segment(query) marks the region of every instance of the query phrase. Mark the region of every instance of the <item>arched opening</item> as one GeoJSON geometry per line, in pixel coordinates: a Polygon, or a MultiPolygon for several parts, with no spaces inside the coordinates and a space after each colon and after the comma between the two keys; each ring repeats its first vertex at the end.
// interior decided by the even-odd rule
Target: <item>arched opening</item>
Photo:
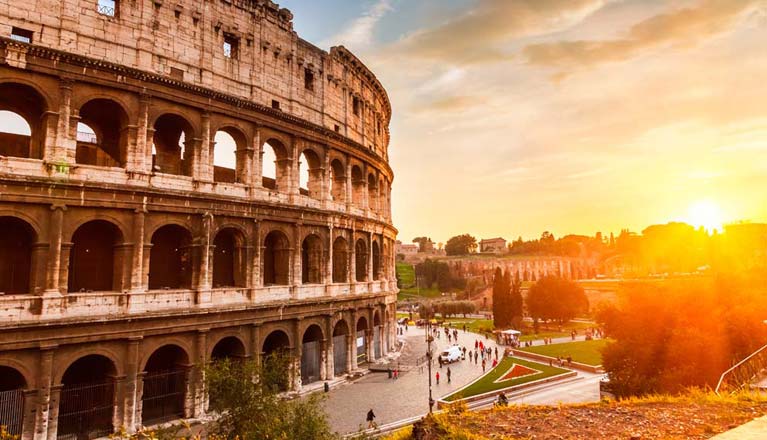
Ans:
{"type": "Polygon", "coordinates": [[[246,158],[244,156],[247,145],[247,141],[244,135],[238,130],[231,128],[225,128],[216,132],[214,139],[215,145],[213,149],[214,177],[214,181],[226,183],[246,183],[247,179],[244,162],[246,158]]]}
{"type": "Polygon", "coordinates": [[[338,202],[346,202],[346,181],[345,168],[341,161],[335,158],[330,165],[330,193],[333,201],[338,202]]]}
{"type": "Polygon", "coordinates": [[[59,403],[58,420],[58,438],[89,439],[107,436],[114,431],[113,418],[115,403],[115,389],[116,369],[112,360],[100,355],[88,355],[79,359],[67,368],[62,378],[62,386],[59,403]]]}
{"type": "Polygon", "coordinates": [[[142,425],[148,426],[185,417],[185,403],[187,391],[189,364],[188,354],[180,347],[176,345],[165,345],[154,352],[147,361],[144,371],[142,402],[142,425]]]}
{"type": "Polygon", "coordinates": [[[378,187],[376,178],[373,174],[369,174],[367,179],[368,199],[368,207],[372,210],[378,212],[379,208],[378,204],[379,200],[378,193],[378,187]]]}
{"type": "Polygon", "coordinates": [[[7,294],[23,294],[30,293],[30,283],[32,260],[32,251],[33,245],[36,240],[36,234],[30,225],[24,221],[14,217],[0,217],[0,292],[7,294]]]}
{"type": "Polygon", "coordinates": [[[365,184],[366,182],[362,170],[359,166],[355,165],[352,168],[352,203],[358,207],[362,207],[365,196],[365,184]]]}
{"type": "Polygon", "coordinates": [[[5,156],[40,159],[43,155],[45,132],[43,127],[47,106],[43,97],[32,87],[16,83],[2,83],[0,87],[0,156],[5,156]]]}
{"type": "Polygon", "coordinates": [[[356,272],[355,276],[357,282],[362,282],[367,281],[368,275],[368,254],[366,242],[362,239],[357,239],[355,246],[355,266],[356,272]]]}
{"type": "Polygon", "coordinates": [[[301,261],[302,275],[302,284],[318,284],[322,283],[322,256],[323,252],[322,247],[322,241],[317,235],[311,234],[304,239],[302,245],[302,257],[301,261]]]}
{"type": "Polygon", "coordinates": [[[231,287],[245,287],[244,266],[244,259],[242,247],[242,234],[238,231],[232,228],[227,228],[220,231],[216,236],[214,240],[213,277],[212,282],[214,288],[231,287]]]}
{"type": "Polygon", "coordinates": [[[301,194],[306,195],[315,199],[320,199],[322,192],[322,175],[323,171],[321,161],[318,155],[312,150],[308,149],[303,151],[299,160],[299,186],[301,194]]]}
{"type": "Polygon", "coordinates": [[[349,282],[348,277],[348,245],[346,240],[342,237],[337,237],[333,244],[333,283],[345,283],[349,282]]]}
{"type": "Polygon", "coordinates": [[[20,436],[22,432],[24,409],[24,390],[26,387],[26,382],[22,374],[12,367],[0,366],[0,426],[5,426],[8,433],[12,436],[20,436]]]}
{"type": "Polygon", "coordinates": [[[173,114],[166,114],[159,117],[155,122],[153,140],[153,171],[160,173],[191,176],[192,152],[193,129],[190,123],[180,116],[173,114]]]}
{"type": "Polygon", "coordinates": [[[357,364],[359,365],[367,362],[367,335],[368,325],[366,317],[360,317],[357,322],[356,327],[356,348],[357,364]]]}
{"type": "Polygon", "coordinates": [[[264,261],[264,285],[290,285],[290,280],[289,274],[290,268],[290,244],[288,239],[284,233],[275,230],[269,233],[264,240],[264,253],[263,257],[264,261]]]}
{"type": "Polygon", "coordinates": [[[324,338],[321,328],[316,325],[311,325],[304,333],[302,340],[301,369],[301,374],[302,384],[308,384],[320,380],[320,372],[322,345],[322,341],[324,338]]]}
{"type": "Polygon", "coordinates": [[[160,228],[153,234],[151,242],[149,280],[149,289],[153,290],[160,289],[182,289],[191,287],[192,269],[191,255],[189,247],[192,241],[191,234],[183,227],[176,225],[167,225],[160,228]]]}
{"type": "Polygon", "coordinates": [[[379,359],[382,355],[383,329],[379,310],[375,310],[374,314],[373,323],[373,344],[374,350],[373,350],[375,359],[379,359]]]}
{"type": "Polygon", "coordinates": [[[349,335],[349,327],[345,320],[341,319],[335,324],[333,332],[333,345],[334,367],[334,372],[337,376],[348,372],[348,353],[349,343],[348,339],[349,335]]]}
{"type": "Polygon", "coordinates": [[[372,246],[372,250],[373,278],[376,282],[381,279],[381,255],[380,248],[377,241],[373,241],[372,246]]]}
{"type": "Polygon", "coordinates": [[[262,147],[262,182],[264,187],[270,189],[277,191],[284,192],[288,190],[287,179],[290,174],[290,162],[287,149],[281,141],[271,138],[262,147]]]}
{"type": "Polygon", "coordinates": [[[264,366],[263,371],[264,377],[262,378],[267,386],[271,387],[276,390],[285,391],[289,389],[290,381],[290,369],[289,365],[290,359],[290,341],[288,335],[284,332],[280,330],[275,330],[268,335],[263,344],[263,362],[264,366]]]}
{"type": "Polygon", "coordinates": [[[77,142],[75,159],[77,163],[91,165],[107,167],[124,167],[126,157],[128,116],[121,106],[112,100],[104,99],[93,99],[82,106],[79,111],[80,120],[77,126],[77,142]]]}
{"type": "Polygon", "coordinates": [[[120,287],[119,283],[123,261],[116,253],[116,247],[123,242],[122,234],[118,228],[110,222],[100,220],[96,220],[84,224],[77,229],[73,235],[69,261],[68,292],[119,291],[120,287]]]}
{"type": "Polygon", "coordinates": [[[237,360],[245,358],[246,354],[244,345],[240,339],[233,336],[222,338],[214,347],[211,354],[211,360],[219,360],[228,359],[237,360]]]}

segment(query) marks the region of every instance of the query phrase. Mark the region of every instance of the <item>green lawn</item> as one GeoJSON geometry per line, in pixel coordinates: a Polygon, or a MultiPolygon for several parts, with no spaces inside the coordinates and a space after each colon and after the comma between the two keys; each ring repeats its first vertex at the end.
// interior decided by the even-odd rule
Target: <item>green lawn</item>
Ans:
{"type": "Polygon", "coordinates": [[[454,328],[462,329],[464,324],[466,325],[467,331],[475,333],[491,332],[494,328],[493,320],[486,319],[466,318],[451,318],[445,321],[452,324],[454,328]]]}
{"type": "Polygon", "coordinates": [[[441,296],[441,293],[438,288],[418,288],[415,284],[415,271],[414,266],[406,263],[398,262],[396,264],[396,271],[401,283],[400,293],[398,295],[398,300],[403,300],[416,297],[435,298],[441,296]]]}
{"type": "Polygon", "coordinates": [[[528,361],[513,357],[506,357],[501,361],[497,367],[481,379],[457,393],[448,396],[443,400],[450,401],[473,396],[522,384],[569,372],[568,370],[528,361]],[[506,373],[513,363],[514,363],[540,371],[539,373],[498,383],[493,382],[506,373]]]}
{"type": "Polygon", "coordinates": [[[398,276],[401,281],[403,287],[407,287],[411,286],[415,284],[415,270],[413,265],[400,262],[396,262],[396,272],[398,276]]]}
{"type": "Polygon", "coordinates": [[[597,339],[597,340],[573,342],[560,344],[542,345],[520,348],[523,351],[554,357],[559,356],[563,358],[572,357],[573,361],[589,365],[597,366],[602,364],[602,349],[611,341],[604,339],[597,339]]]}

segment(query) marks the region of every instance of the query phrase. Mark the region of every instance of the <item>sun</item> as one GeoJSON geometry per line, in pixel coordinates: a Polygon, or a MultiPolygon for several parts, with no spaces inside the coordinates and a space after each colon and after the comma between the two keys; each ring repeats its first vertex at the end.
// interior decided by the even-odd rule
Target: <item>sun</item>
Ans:
{"type": "Polygon", "coordinates": [[[700,200],[689,206],[687,222],[696,227],[702,227],[711,234],[714,230],[721,231],[723,222],[721,210],[719,206],[714,202],[710,200],[700,200]]]}

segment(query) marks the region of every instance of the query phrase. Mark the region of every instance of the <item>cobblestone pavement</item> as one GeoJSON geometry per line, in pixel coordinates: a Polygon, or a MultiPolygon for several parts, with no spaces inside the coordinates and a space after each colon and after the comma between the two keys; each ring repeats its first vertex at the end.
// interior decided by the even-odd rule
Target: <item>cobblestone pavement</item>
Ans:
{"type": "MultiPolygon", "coordinates": [[[[376,422],[381,425],[420,415],[428,412],[428,388],[427,365],[422,369],[416,368],[402,373],[398,380],[388,379],[387,373],[371,373],[356,381],[331,390],[325,403],[325,408],[333,429],[342,434],[359,431],[360,425],[365,425],[365,417],[368,410],[372,408],[376,415],[376,422]]],[[[451,383],[448,384],[446,374],[448,366],[439,368],[436,361],[432,369],[433,395],[435,400],[448,394],[482,375],[481,358],[478,364],[469,363],[468,359],[448,365],[451,370],[451,383]],[[439,386],[434,382],[434,375],[438,370],[441,376],[439,386]]],[[[425,330],[411,327],[402,339],[407,343],[403,353],[408,359],[426,354],[425,330]]],[[[459,345],[473,350],[475,340],[482,340],[485,345],[495,349],[496,343],[481,336],[459,330],[459,345]]],[[[438,353],[444,348],[450,345],[442,331],[440,339],[435,339],[434,352],[438,353]]],[[[503,347],[499,347],[499,356],[502,356],[503,347]]],[[[489,362],[486,369],[492,367],[489,362]]]]}

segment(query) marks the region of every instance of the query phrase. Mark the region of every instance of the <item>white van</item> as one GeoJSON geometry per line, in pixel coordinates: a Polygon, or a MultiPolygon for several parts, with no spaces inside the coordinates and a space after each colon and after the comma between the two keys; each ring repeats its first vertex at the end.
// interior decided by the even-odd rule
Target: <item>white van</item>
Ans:
{"type": "Polygon", "coordinates": [[[443,351],[439,356],[440,361],[443,363],[450,363],[455,362],[461,359],[462,355],[462,349],[458,346],[451,346],[443,351]]]}

